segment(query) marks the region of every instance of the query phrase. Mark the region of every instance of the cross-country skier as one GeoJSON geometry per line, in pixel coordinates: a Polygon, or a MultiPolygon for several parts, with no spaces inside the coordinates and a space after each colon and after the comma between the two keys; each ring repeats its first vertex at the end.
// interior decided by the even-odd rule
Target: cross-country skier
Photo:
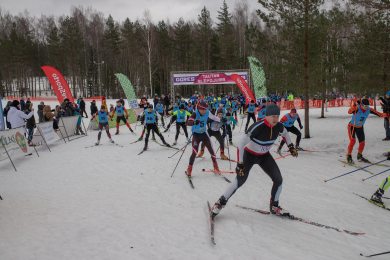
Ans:
{"type": "Polygon", "coordinates": [[[236,121],[233,117],[229,112],[227,112],[225,117],[223,118],[226,118],[226,122],[222,125],[224,125],[223,130],[223,134],[222,136],[224,139],[227,133],[229,137],[229,144],[232,145],[233,145],[232,140],[232,130],[234,130],[235,129],[236,121]],[[231,124],[233,124],[233,129],[231,128],[231,124]],[[226,133],[225,130],[225,126],[226,128],[226,133]]]}
{"type": "MultiPolygon", "coordinates": [[[[299,151],[303,151],[303,149],[299,146],[301,138],[301,133],[294,125],[295,121],[299,121],[298,122],[300,129],[303,129],[299,115],[297,113],[295,108],[294,108],[292,109],[291,109],[290,113],[285,114],[280,121],[286,129],[287,131],[292,133],[296,135],[297,136],[296,140],[295,149],[299,151]]],[[[286,141],[282,140],[277,150],[277,153],[280,153],[281,150],[286,141]]]]}
{"type": "Polygon", "coordinates": [[[157,105],[155,106],[156,110],[160,115],[161,117],[161,121],[163,126],[165,125],[164,122],[164,107],[161,103],[161,101],[158,101],[157,105]]]}
{"type": "Polygon", "coordinates": [[[91,118],[91,122],[97,115],[99,119],[99,130],[97,143],[94,144],[97,146],[101,143],[100,142],[101,136],[103,128],[104,128],[111,143],[115,143],[112,139],[109,130],[108,117],[112,118],[111,119],[111,121],[113,121],[113,117],[107,113],[106,108],[104,105],[102,105],[100,110],[91,118]]]}
{"type": "Polygon", "coordinates": [[[387,113],[381,113],[369,107],[369,103],[368,99],[362,99],[362,101],[352,105],[348,111],[348,114],[353,114],[352,118],[348,125],[348,131],[350,142],[348,147],[347,160],[348,163],[354,163],[351,156],[353,148],[356,142],[355,135],[359,141],[359,146],[358,150],[357,159],[364,162],[370,162],[361,155],[364,149],[365,143],[365,137],[364,130],[363,126],[367,118],[370,113],[376,115],[380,117],[388,117],[387,113]]]}
{"type": "Polygon", "coordinates": [[[193,131],[192,144],[192,154],[189,161],[189,165],[186,174],[191,177],[192,168],[196,157],[198,153],[200,142],[203,142],[211,155],[215,171],[219,171],[218,165],[216,159],[216,158],[209,135],[207,134],[206,127],[208,118],[215,121],[220,122],[220,118],[214,115],[207,109],[207,105],[204,101],[198,104],[198,109],[193,113],[187,122],[187,126],[193,126],[192,131],[193,131]]]}
{"type": "Polygon", "coordinates": [[[146,134],[145,141],[145,145],[144,150],[146,150],[148,146],[148,142],[150,133],[152,131],[158,135],[165,146],[170,147],[170,145],[169,144],[165,142],[165,140],[157,126],[158,124],[158,119],[162,118],[161,117],[160,114],[153,110],[153,105],[149,104],[146,110],[142,113],[141,118],[141,124],[143,124],[145,120],[145,130],[146,134]]]}
{"type": "Polygon", "coordinates": [[[172,116],[170,121],[167,127],[164,132],[164,133],[168,131],[170,127],[173,123],[174,122],[176,121],[177,117],[173,115],[175,112],[179,110],[178,102],[176,102],[174,106],[167,110],[170,111],[172,110],[172,116]]]}
{"type": "Polygon", "coordinates": [[[184,111],[185,107],[182,103],[182,105],[180,105],[180,109],[172,114],[177,117],[176,122],[176,131],[175,140],[173,144],[174,145],[178,144],[177,143],[177,141],[180,131],[180,127],[182,128],[185,134],[187,141],[188,139],[188,135],[186,121],[186,115],[191,116],[191,115],[192,114],[185,110],[184,111]]]}
{"type": "Polygon", "coordinates": [[[253,165],[258,164],[267,175],[272,179],[273,183],[270,202],[270,210],[271,214],[286,215],[290,214],[287,210],[283,209],[279,206],[279,198],[282,188],[282,182],[283,180],[279,169],[275,161],[269,151],[279,134],[281,134],[288,144],[289,149],[292,156],[297,157],[298,154],[292,143],[287,131],[279,121],[280,109],[276,104],[270,104],[267,109],[266,119],[252,124],[240,141],[237,150],[237,154],[238,154],[236,170],[237,176],[234,182],[229,185],[224,193],[212,208],[210,213],[213,218],[220,212],[230,198],[246,181],[253,166],[253,165]]]}
{"type": "Polygon", "coordinates": [[[231,114],[235,116],[235,120],[237,121],[237,111],[240,107],[240,105],[239,100],[238,102],[236,96],[231,103],[232,110],[231,114]]]}
{"type": "MultiPolygon", "coordinates": [[[[221,158],[227,161],[228,157],[224,155],[224,147],[225,149],[224,142],[224,138],[221,134],[220,129],[224,129],[222,124],[226,123],[226,118],[223,118],[223,114],[222,110],[218,110],[216,116],[222,120],[219,122],[209,119],[208,122],[208,128],[207,133],[211,140],[212,135],[216,138],[219,143],[220,147],[221,158]]],[[[205,145],[203,142],[201,146],[201,151],[198,155],[198,157],[202,157],[204,153],[205,145]]]]}
{"type": "Polygon", "coordinates": [[[251,100],[250,105],[249,103],[247,107],[246,107],[248,115],[247,118],[247,122],[245,128],[245,132],[247,131],[250,120],[251,119],[253,119],[254,124],[256,121],[255,112],[257,105],[258,104],[255,104],[254,100],[251,100]]]}
{"type": "MultiPolygon", "coordinates": [[[[194,105],[193,105],[190,103],[189,103],[186,109],[187,109],[188,112],[192,115],[192,114],[194,110],[194,105]]],[[[189,116],[187,116],[187,121],[189,118],[189,116]]]]}
{"type": "Polygon", "coordinates": [[[117,132],[116,130],[115,136],[119,134],[119,127],[120,121],[123,121],[131,132],[134,133],[134,132],[131,127],[127,121],[128,117],[128,113],[127,111],[122,104],[122,103],[119,99],[116,103],[116,105],[113,112],[112,111],[112,116],[114,116],[115,112],[117,113],[117,117],[116,122],[117,122],[116,127],[117,132]],[[124,113],[126,113],[126,118],[124,114],[124,113]]]}
{"type": "Polygon", "coordinates": [[[390,186],[389,178],[390,176],[387,176],[382,182],[380,186],[376,192],[371,196],[371,200],[372,200],[378,203],[383,204],[382,199],[382,195],[383,197],[384,193],[390,186]]]}
{"type": "Polygon", "coordinates": [[[257,108],[258,116],[257,121],[259,121],[264,120],[264,119],[266,115],[266,106],[265,104],[261,106],[259,104],[258,110],[257,108]]]}

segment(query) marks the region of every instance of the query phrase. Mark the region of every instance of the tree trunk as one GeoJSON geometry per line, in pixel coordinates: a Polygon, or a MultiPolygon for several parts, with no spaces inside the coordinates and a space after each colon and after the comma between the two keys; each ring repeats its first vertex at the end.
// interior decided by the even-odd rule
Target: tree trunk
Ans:
{"type": "Polygon", "coordinates": [[[309,123],[309,100],[308,96],[309,92],[308,77],[308,4],[309,0],[305,0],[305,39],[304,44],[305,48],[304,59],[304,79],[305,99],[305,134],[304,138],[310,138],[309,123]]]}

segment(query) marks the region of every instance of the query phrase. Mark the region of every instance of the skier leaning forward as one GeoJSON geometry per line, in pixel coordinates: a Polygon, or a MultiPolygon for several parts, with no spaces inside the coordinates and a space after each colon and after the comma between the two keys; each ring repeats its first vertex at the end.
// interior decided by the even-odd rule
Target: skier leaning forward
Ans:
{"type": "Polygon", "coordinates": [[[198,105],[198,109],[193,113],[187,122],[187,126],[192,126],[193,135],[192,140],[192,154],[189,161],[189,165],[186,174],[191,177],[192,168],[199,149],[200,142],[203,142],[206,147],[211,155],[215,171],[219,171],[218,165],[216,160],[216,156],[209,136],[206,130],[207,126],[207,120],[210,119],[219,122],[222,120],[220,118],[214,115],[209,111],[206,102],[202,102],[198,105]]]}
{"type": "Polygon", "coordinates": [[[104,128],[111,143],[115,143],[114,142],[111,137],[111,135],[109,131],[109,128],[108,117],[110,117],[112,122],[113,118],[109,113],[108,115],[108,113],[105,108],[106,108],[103,104],[100,111],[96,112],[96,114],[91,118],[91,122],[93,121],[96,116],[98,116],[99,120],[99,130],[97,143],[94,144],[97,146],[100,144],[100,141],[102,133],[103,128],[104,128]]]}
{"type": "Polygon", "coordinates": [[[244,184],[248,177],[250,171],[254,164],[258,164],[267,175],[272,179],[273,183],[270,202],[270,210],[271,214],[286,215],[290,213],[286,210],[282,209],[279,205],[279,198],[282,188],[282,182],[283,180],[279,169],[275,161],[269,151],[275,141],[280,134],[288,145],[288,147],[292,156],[297,157],[298,154],[292,143],[288,133],[283,124],[279,122],[280,108],[275,104],[270,104],[267,108],[265,120],[256,122],[250,126],[246,133],[241,139],[238,145],[238,162],[236,168],[237,177],[236,177],[235,181],[228,186],[224,193],[212,208],[210,213],[213,218],[219,213],[233,194],[244,184]]]}

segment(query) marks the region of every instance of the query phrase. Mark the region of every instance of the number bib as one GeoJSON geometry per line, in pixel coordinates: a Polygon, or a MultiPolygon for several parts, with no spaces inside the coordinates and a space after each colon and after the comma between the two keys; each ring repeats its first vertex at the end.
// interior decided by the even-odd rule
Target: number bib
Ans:
{"type": "Polygon", "coordinates": [[[205,133],[206,130],[207,120],[209,116],[209,111],[207,110],[204,116],[200,115],[199,110],[197,110],[195,111],[196,117],[194,121],[195,121],[199,119],[200,121],[200,123],[194,127],[194,132],[200,134],[205,133]]]}
{"type": "Polygon", "coordinates": [[[107,111],[103,111],[105,112],[103,114],[99,109],[98,113],[99,119],[99,123],[106,123],[108,122],[107,113],[108,115],[107,111]]]}

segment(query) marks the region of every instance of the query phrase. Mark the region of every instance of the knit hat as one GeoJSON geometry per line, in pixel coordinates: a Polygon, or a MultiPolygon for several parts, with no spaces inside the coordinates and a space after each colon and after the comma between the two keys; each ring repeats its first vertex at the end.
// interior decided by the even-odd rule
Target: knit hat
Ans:
{"type": "Polygon", "coordinates": [[[296,109],[294,108],[292,108],[290,112],[292,113],[296,113],[296,109]]]}
{"type": "Polygon", "coordinates": [[[266,115],[266,116],[279,115],[280,115],[280,108],[275,104],[271,104],[267,106],[266,115]]]}
{"type": "Polygon", "coordinates": [[[390,96],[390,92],[389,90],[386,94],[386,95],[390,96]]]}
{"type": "Polygon", "coordinates": [[[17,100],[13,100],[13,101],[11,105],[11,106],[16,107],[21,103],[17,100]]]}
{"type": "Polygon", "coordinates": [[[369,105],[369,103],[368,99],[362,99],[361,104],[363,105],[367,105],[365,106],[369,105]]]}
{"type": "Polygon", "coordinates": [[[101,109],[105,109],[105,106],[103,105],[101,105],[101,109]]]}
{"type": "Polygon", "coordinates": [[[201,102],[198,107],[200,109],[207,109],[208,108],[205,102],[201,102]]]}
{"type": "Polygon", "coordinates": [[[222,113],[223,115],[223,110],[219,109],[218,111],[217,109],[217,114],[218,114],[222,113]]]}
{"type": "Polygon", "coordinates": [[[231,116],[230,112],[228,112],[227,111],[226,116],[231,116]]]}
{"type": "Polygon", "coordinates": [[[180,105],[179,109],[184,109],[186,107],[183,105],[184,104],[180,105]]]}

